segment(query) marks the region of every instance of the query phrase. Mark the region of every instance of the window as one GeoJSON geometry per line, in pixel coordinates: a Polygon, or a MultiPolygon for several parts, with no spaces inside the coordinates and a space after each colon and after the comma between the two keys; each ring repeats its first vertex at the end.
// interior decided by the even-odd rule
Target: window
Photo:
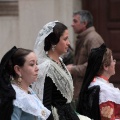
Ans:
{"type": "Polygon", "coordinates": [[[0,0],[0,16],[17,16],[18,14],[18,0],[0,0]]]}

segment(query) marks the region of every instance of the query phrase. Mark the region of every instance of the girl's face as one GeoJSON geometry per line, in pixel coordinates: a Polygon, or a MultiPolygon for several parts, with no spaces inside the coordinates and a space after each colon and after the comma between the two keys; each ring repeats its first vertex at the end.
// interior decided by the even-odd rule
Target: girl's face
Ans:
{"type": "Polygon", "coordinates": [[[66,29],[63,34],[60,38],[59,42],[58,43],[55,48],[56,52],[60,55],[63,55],[61,54],[66,53],[70,44],[69,40],[68,37],[69,39],[68,34],[68,30],[66,29]]]}
{"type": "Polygon", "coordinates": [[[22,77],[22,81],[27,85],[29,85],[35,81],[37,80],[38,72],[37,62],[37,58],[34,52],[32,52],[25,57],[25,61],[24,66],[20,67],[19,68],[20,73],[22,77]]]}

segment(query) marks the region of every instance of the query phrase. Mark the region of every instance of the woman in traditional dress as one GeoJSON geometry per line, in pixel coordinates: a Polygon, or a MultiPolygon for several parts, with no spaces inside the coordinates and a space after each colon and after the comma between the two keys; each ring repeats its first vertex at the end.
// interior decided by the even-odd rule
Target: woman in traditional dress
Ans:
{"type": "MultiPolygon", "coordinates": [[[[35,52],[38,57],[38,65],[40,68],[38,77],[38,81],[33,84],[33,88],[36,92],[37,93],[39,98],[42,100],[44,105],[51,111],[51,115],[49,116],[48,120],[79,120],[79,118],[75,112],[71,107],[71,104],[70,106],[73,96],[73,81],[71,76],[65,65],[62,60],[60,56],[64,53],[66,53],[70,44],[69,39],[68,30],[66,26],[60,22],[56,21],[54,21],[46,24],[40,31],[37,38],[34,49],[35,52]],[[42,84],[42,88],[41,86],[42,84]]],[[[85,117],[86,119],[87,120],[89,118],[85,117]]]]}
{"type": "Polygon", "coordinates": [[[34,82],[37,80],[38,72],[37,62],[37,58],[34,52],[30,50],[21,48],[16,48],[15,46],[7,52],[3,57],[0,64],[0,120],[46,120],[50,114],[50,111],[45,107],[44,106],[37,96],[29,86],[34,82]]]}
{"type": "Polygon", "coordinates": [[[117,87],[116,89],[113,84],[109,82],[110,77],[114,75],[115,73],[115,68],[116,60],[114,60],[112,53],[112,51],[103,44],[98,48],[92,49],[88,60],[88,64],[84,80],[81,91],[80,92],[79,99],[79,103],[77,107],[77,112],[79,112],[81,114],[89,116],[91,119],[98,120],[120,120],[120,91],[117,87]],[[88,109],[85,109],[85,106],[89,108],[90,108],[91,112],[88,113],[88,109]],[[85,96],[90,96],[88,97],[92,99],[87,100],[89,99],[85,96]],[[88,104],[84,101],[90,101],[88,104]],[[89,91],[93,89],[93,93],[89,91]],[[97,103],[98,100],[98,105],[97,103]],[[91,105],[91,109],[90,107],[91,105]],[[90,113],[92,114],[89,114],[90,113]]]}

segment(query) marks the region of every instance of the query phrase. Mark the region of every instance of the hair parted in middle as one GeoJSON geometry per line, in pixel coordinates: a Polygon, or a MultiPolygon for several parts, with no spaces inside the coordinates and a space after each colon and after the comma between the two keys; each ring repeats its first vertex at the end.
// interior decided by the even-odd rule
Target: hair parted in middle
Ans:
{"type": "Polygon", "coordinates": [[[66,29],[68,29],[67,26],[66,27],[63,23],[59,22],[55,22],[56,24],[53,29],[53,32],[48,35],[45,39],[44,48],[45,51],[49,51],[52,47],[52,45],[55,45],[59,42],[60,38],[63,34],[66,29]]]}

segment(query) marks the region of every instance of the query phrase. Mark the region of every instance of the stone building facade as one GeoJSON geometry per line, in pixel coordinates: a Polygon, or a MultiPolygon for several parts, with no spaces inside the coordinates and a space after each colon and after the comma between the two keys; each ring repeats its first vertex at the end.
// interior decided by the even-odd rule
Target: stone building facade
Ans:
{"type": "Polygon", "coordinates": [[[21,47],[26,48],[33,49],[36,38],[39,31],[42,27],[45,24],[50,21],[57,20],[61,21],[62,22],[66,25],[68,26],[70,38],[71,45],[74,47],[74,33],[71,26],[72,21],[72,17],[73,11],[81,9],[81,0],[0,0],[0,60],[1,58],[5,52],[13,46],[21,47]]]}

